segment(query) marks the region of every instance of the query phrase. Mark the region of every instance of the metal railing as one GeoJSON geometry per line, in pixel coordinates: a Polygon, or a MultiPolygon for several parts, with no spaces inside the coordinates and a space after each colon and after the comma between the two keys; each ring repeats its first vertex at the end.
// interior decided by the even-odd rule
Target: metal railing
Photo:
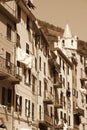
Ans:
{"type": "Polygon", "coordinates": [[[16,66],[12,63],[8,61],[2,57],[0,55],[0,72],[10,74],[8,75],[16,76],[16,66]]]}
{"type": "Polygon", "coordinates": [[[47,122],[47,123],[52,125],[53,123],[53,118],[46,114],[44,114],[44,121],[47,122]]]}
{"type": "Polygon", "coordinates": [[[51,92],[45,91],[44,96],[44,98],[48,100],[49,99],[53,101],[54,100],[54,96],[50,93],[51,92]]]}

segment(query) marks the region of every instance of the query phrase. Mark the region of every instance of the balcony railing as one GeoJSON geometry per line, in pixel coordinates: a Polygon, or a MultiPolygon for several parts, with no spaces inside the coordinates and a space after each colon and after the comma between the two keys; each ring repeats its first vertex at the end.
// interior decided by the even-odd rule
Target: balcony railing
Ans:
{"type": "Polygon", "coordinates": [[[63,108],[63,101],[62,103],[61,99],[57,101],[55,101],[54,107],[57,108],[63,108]]]}
{"type": "Polygon", "coordinates": [[[19,81],[19,77],[18,74],[16,78],[16,73],[17,67],[12,63],[8,61],[2,57],[0,55],[0,79],[2,80],[7,79],[13,82],[15,82],[19,81]]]}
{"type": "Polygon", "coordinates": [[[53,118],[46,114],[44,114],[44,121],[49,124],[52,125],[53,125],[53,118]]]}
{"type": "Polygon", "coordinates": [[[81,76],[80,80],[82,81],[80,82],[87,81],[87,77],[85,76],[81,76]]]}
{"type": "Polygon", "coordinates": [[[62,88],[62,82],[60,80],[58,81],[53,84],[54,88],[62,88]]]}
{"type": "Polygon", "coordinates": [[[57,61],[50,57],[49,56],[48,61],[51,66],[55,71],[60,72],[60,66],[57,62],[57,61]]]}
{"type": "Polygon", "coordinates": [[[54,97],[50,92],[46,91],[44,93],[44,103],[51,104],[53,104],[54,98],[54,97]]]}
{"type": "Polygon", "coordinates": [[[81,108],[77,106],[75,107],[74,105],[73,111],[74,109],[74,114],[76,114],[80,116],[84,116],[84,110],[81,108]]]}
{"type": "Polygon", "coordinates": [[[72,61],[76,66],[78,63],[77,58],[74,56],[72,57],[72,61]]]}

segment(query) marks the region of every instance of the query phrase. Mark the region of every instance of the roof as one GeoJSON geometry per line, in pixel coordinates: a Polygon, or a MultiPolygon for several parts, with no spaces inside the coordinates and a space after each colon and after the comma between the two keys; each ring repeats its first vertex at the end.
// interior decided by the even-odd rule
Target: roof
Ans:
{"type": "Polygon", "coordinates": [[[70,28],[68,24],[66,24],[65,29],[63,35],[64,38],[71,38],[72,36],[70,28]]]}

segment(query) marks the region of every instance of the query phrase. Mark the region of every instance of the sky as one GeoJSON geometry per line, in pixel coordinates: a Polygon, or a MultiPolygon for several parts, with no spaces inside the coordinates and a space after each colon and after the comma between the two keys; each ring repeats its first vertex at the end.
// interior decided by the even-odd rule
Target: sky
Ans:
{"type": "Polygon", "coordinates": [[[87,0],[33,0],[33,4],[34,4],[36,8],[34,9],[33,13],[36,17],[37,18],[41,20],[45,21],[56,26],[60,27],[64,29],[66,24],[68,23],[71,31],[72,35],[77,35],[80,40],[87,41],[87,0]]]}

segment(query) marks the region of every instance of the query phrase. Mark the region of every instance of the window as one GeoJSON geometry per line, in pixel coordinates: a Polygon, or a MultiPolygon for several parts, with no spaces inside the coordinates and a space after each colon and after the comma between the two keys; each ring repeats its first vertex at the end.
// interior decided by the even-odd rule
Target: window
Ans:
{"type": "Polygon", "coordinates": [[[16,45],[17,47],[21,47],[20,42],[20,36],[21,35],[17,34],[17,41],[16,45]]]}
{"type": "Polygon", "coordinates": [[[83,78],[83,72],[84,74],[83,68],[80,68],[81,78],[83,78]]]}
{"type": "Polygon", "coordinates": [[[63,78],[63,85],[65,88],[65,78],[63,78]]]}
{"type": "Polygon", "coordinates": [[[52,107],[50,107],[50,115],[51,119],[53,115],[52,112],[52,107]]]}
{"type": "Polygon", "coordinates": [[[11,40],[11,27],[8,23],[7,25],[7,39],[10,40],[11,40]]]}
{"type": "Polygon", "coordinates": [[[66,113],[64,113],[64,119],[66,122],[66,113]]]}
{"type": "Polygon", "coordinates": [[[47,91],[47,83],[48,82],[44,81],[44,90],[47,91]]]}
{"type": "Polygon", "coordinates": [[[69,117],[69,123],[68,123],[70,127],[70,115],[69,117]]]}
{"type": "Polygon", "coordinates": [[[70,84],[71,83],[67,82],[68,88],[69,89],[70,84]]]}
{"type": "Polygon", "coordinates": [[[59,61],[60,67],[61,65],[61,58],[60,56],[59,61]]]}
{"type": "Polygon", "coordinates": [[[32,103],[32,119],[34,122],[34,103],[32,103]]]}
{"type": "Polygon", "coordinates": [[[65,40],[62,40],[62,45],[65,46],[65,40]]]}
{"type": "Polygon", "coordinates": [[[67,66],[67,73],[69,76],[69,66],[67,66]]]}
{"type": "Polygon", "coordinates": [[[63,112],[61,110],[60,114],[60,118],[63,119],[63,112]]]}
{"type": "Polygon", "coordinates": [[[25,100],[25,116],[30,117],[30,100],[26,99],[25,100]]]}
{"type": "Polygon", "coordinates": [[[35,47],[37,47],[37,43],[39,46],[40,42],[40,37],[37,33],[35,36],[35,47]]]}
{"type": "Polygon", "coordinates": [[[2,105],[8,106],[8,108],[11,107],[12,101],[12,89],[6,89],[4,86],[2,89],[2,105]],[[3,95],[4,95],[4,96],[3,97],[3,95]]]}
{"type": "Polygon", "coordinates": [[[29,54],[29,45],[30,44],[26,43],[26,53],[29,54]]]}
{"type": "Polygon", "coordinates": [[[8,99],[7,97],[8,106],[11,107],[11,103],[12,95],[12,90],[10,89],[8,89],[8,96],[7,94],[8,99]]]}
{"type": "Polygon", "coordinates": [[[80,62],[83,63],[83,58],[80,54],[80,62]]]}
{"type": "Polygon", "coordinates": [[[63,97],[64,101],[64,107],[66,107],[66,105],[65,96],[63,97]]]}
{"type": "Polygon", "coordinates": [[[21,16],[21,9],[19,5],[17,5],[17,9],[18,13],[17,11],[18,15],[18,19],[20,20],[21,16]]]}
{"type": "Polygon", "coordinates": [[[2,105],[6,105],[5,102],[6,95],[6,91],[4,90],[6,90],[3,86],[2,91],[2,105]],[[3,95],[4,95],[4,96],[3,97],[3,95]]]}
{"type": "Polygon", "coordinates": [[[11,57],[10,53],[6,52],[6,67],[11,67],[11,61],[10,63],[11,57]]]}
{"type": "Polygon", "coordinates": [[[50,92],[52,95],[52,87],[50,87],[50,92]]]}
{"type": "Polygon", "coordinates": [[[44,61],[44,75],[46,75],[46,63],[44,61]]]}
{"type": "Polygon", "coordinates": [[[31,70],[29,69],[24,69],[24,71],[25,79],[24,81],[28,86],[31,82],[31,70]]]}
{"type": "Polygon", "coordinates": [[[62,76],[61,74],[59,78],[60,80],[62,83],[62,76]]]}
{"type": "Polygon", "coordinates": [[[87,103],[87,94],[86,96],[86,105],[87,103]]]}
{"type": "Polygon", "coordinates": [[[27,30],[30,31],[30,26],[29,23],[30,25],[30,20],[28,16],[27,17],[27,30]]]}
{"type": "Polygon", "coordinates": [[[71,40],[71,44],[73,47],[73,40],[71,40]]]}
{"type": "Polygon", "coordinates": [[[41,104],[39,107],[39,118],[41,121],[41,104]]]}
{"type": "Polygon", "coordinates": [[[35,70],[37,70],[37,59],[35,57],[35,70]]]}
{"type": "Polygon", "coordinates": [[[64,60],[63,63],[63,70],[65,70],[64,60]]]}
{"type": "Polygon", "coordinates": [[[16,100],[15,111],[19,113],[21,116],[22,108],[22,96],[16,95],[16,100]]]}
{"type": "Polygon", "coordinates": [[[35,76],[32,75],[32,89],[33,95],[35,92],[35,84],[36,80],[35,76]]]}
{"type": "Polygon", "coordinates": [[[41,81],[39,79],[39,96],[41,96],[41,81]]]}
{"type": "Polygon", "coordinates": [[[39,57],[39,68],[41,71],[41,57],[39,57]]]}

